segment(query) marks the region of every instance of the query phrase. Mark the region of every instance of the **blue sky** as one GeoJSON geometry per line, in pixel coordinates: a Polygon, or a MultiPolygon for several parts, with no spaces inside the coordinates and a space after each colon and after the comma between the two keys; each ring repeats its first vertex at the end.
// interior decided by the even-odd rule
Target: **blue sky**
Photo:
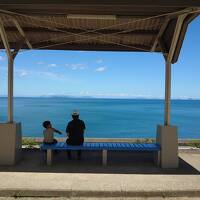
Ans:
{"type": "MultiPolygon", "coordinates": [[[[164,84],[165,70],[164,59],[162,55],[157,53],[137,53],[95,52],[73,51],[27,51],[19,53],[15,60],[15,79],[14,96],[30,96],[53,95],[93,96],[97,97],[116,98],[164,98],[164,84]]],[[[200,17],[190,24],[178,62],[172,66],[172,98],[196,98],[200,99],[200,63],[199,59],[200,53],[200,17]]],[[[0,95],[7,96],[7,61],[5,52],[0,52],[0,95]]]]}

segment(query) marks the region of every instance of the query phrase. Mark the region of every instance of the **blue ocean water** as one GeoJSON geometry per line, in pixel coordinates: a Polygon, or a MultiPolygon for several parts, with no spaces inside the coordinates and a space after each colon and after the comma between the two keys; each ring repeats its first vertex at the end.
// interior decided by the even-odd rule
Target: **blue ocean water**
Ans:
{"type": "MultiPolygon", "coordinates": [[[[64,132],[67,123],[71,118],[70,113],[75,109],[80,111],[80,118],[84,120],[87,128],[86,133],[86,137],[102,138],[142,138],[155,137],[156,133],[156,124],[163,124],[164,106],[164,101],[162,100],[123,99],[107,99],[85,98],[64,98],[60,97],[44,98],[25,98],[19,97],[14,99],[15,121],[19,121],[22,122],[22,126],[23,136],[38,137],[42,137],[42,131],[43,129],[41,125],[44,120],[51,120],[54,127],[64,132]]],[[[200,100],[172,100],[171,123],[177,125],[179,128],[179,138],[200,138],[200,100]]],[[[0,98],[0,122],[5,122],[7,118],[7,98],[0,98]]]]}

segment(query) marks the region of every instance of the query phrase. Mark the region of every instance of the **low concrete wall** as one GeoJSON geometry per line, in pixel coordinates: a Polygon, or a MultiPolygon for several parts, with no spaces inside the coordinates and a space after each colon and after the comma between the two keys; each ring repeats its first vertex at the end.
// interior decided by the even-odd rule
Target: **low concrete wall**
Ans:
{"type": "Polygon", "coordinates": [[[158,125],[157,128],[157,144],[158,142],[161,146],[161,167],[164,168],[178,168],[178,140],[177,127],[175,126],[166,126],[158,125]]]}
{"type": "Polygon", "coordinates": [[[22,140],[21,131],[21,123],[4,123],[0,124],[0,133],[1,137],[0,144],[0,165],[13,165],[20,159],[20,155],[22,143],[21,140],[22,140]]]}
{"type": "MultiPolygon", "coordinates": [[[[156,138],[87,138],[86,136],[85,141],[86,142],[131,142],[135,143],[136,141],[136,143],[143,142],[150,142],[154,140],[155,142],[156,140],[156,138]]],[[[43,140],[43,138],[41,137],[24,137],[24,139],[30,139],[30,140],[32,139],[36,141],[37,142],[42,142],[43,140]]],[[[66,138],[55,138],[60,142],[65,142],[66,140],[66,138]]]]}

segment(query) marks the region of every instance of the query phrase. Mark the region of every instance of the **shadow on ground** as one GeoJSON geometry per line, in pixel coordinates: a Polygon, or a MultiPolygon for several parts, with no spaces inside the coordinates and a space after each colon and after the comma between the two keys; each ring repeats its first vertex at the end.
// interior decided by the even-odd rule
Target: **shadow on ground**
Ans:
{"type": "Polygon", "coordinates": [[[68,160],[67,156],[67,152],[62,151],[60,152],[54,153],[52,166],[46,166],[46,154],[38,149],[23,149],[22,154],[22,159],[19,163],[14,166],[0,166],[0,172],[31,172],[54,173],[92,173],[115,174],[200,174],[200,172],[184,160],[180,158],[179,159],[180,164],[178,169],[162,169],[155,166],[152,153],[144,153],[122,152],[108,152],[108,166],[102,166],[102,160],[101,152],[90,152],[86,151],[82,152],[82,159],[77,161],[76,156],[76,152],[72,152],[73,160],[68,160]]]}

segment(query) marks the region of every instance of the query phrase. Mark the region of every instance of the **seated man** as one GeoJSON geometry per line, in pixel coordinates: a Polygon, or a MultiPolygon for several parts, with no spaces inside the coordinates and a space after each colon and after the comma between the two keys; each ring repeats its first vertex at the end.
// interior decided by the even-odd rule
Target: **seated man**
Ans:
{"type": "MultiPolygon", "coordinates": [[[[72,115],[72,121],[69,122],[66,128],[66,132],[68,137],[66,141],[67,144],[70,145],[82,145],[84,141],[84,135],[85,125],[84,121],[80,120],[79,117],[79,113],[77,112],[73,112],[72,115]]],[[[82,158],[81,157],[81,152],[79,149],[78,154],[78,159],[82,158]]],[[[71,153],[72,152],[68,151],[68,158],[71,159],[71,153]]]]}

